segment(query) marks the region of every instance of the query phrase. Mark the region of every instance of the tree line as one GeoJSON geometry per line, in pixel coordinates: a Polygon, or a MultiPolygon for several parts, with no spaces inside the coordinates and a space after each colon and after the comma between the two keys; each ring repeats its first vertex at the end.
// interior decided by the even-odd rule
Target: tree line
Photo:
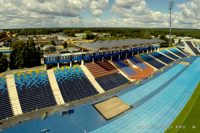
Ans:
{"type": "MultiPolygon", "coordinates": [[[[118,37],[122,37],[141,38],[149,38],[149,35],[157,36],[161,34],[167,35],[168,33],[169,35],[169,29],[167,28],[38,28],[34,29],[9,29],[4,31],[9,31],[12,33],[17,33],[20,35],[33,35],[46,34],[50,34],[57,33],[61,32],[69,36],[75,36],[76,33],[82,33],[87,31],[101,33],[109,33],[113,36],[118,37]]],[[[174,29],[176,28],[172,29],[172,33],[173,35],[182,36],[187,36],[200,39],[200,30],[198,29],[174,29]]]]}
{"type": "Polygon", "coordinates": [[[34,39],[30,39],[26,42],[22,41],[16,41],[12,43],[11,47],[12,51],[10,55],[10,62],[7,61],[6,56],[1,53],[0,56],[0,72],[3,72],[7,70],[9,66],[10,69],[17,69],[28,68],[36,66],[40,66],[41,64],[41,53],[39,48],[38,50],[35,46],[35,44],[33,40],[34,39]]]}

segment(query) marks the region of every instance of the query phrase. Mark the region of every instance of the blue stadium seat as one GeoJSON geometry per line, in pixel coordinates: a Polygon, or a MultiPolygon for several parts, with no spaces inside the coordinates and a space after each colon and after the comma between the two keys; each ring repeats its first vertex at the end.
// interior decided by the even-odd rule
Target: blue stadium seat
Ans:
{"type": "Polygon", "coordinates": [[[135,74],[135,71],[132,69],[121,60],[117,60],[113,61],[117,64],[117,66],[121,68],[126,74],[131,76],[135,74]]]}
{"type": "Polygon", "coordinates": [[[70,67],[72,68],[66,67],[62,67],[64,68],[55,69],[55,74],[58,84],[59,87],[64,100],[66,103],[77,100],[94,95],[99,93],[96,90],[85,75],[84,74],[80,67],[70,67]]]}
{"type": "Polygon", "coordinates": [[[168,51],[166,50],[162,50],[161,52],[166,55],[176,60],[180,58],[174,55],[168,51]]]}
{"type": "Polygon", "coordinates": [[[146,54],[142,54],[144,55],[140,55],[141,58],[148,63],[158,69],[159,69],[165,66],[165,65],[160,62],[156,60],[150,56],[146,54]]]}
{"type": "Polygon", "coordinates": [[[185,57],[187,56],[185,55],[179,51],[175,48],[170,48],[169,50],[174,53],[180,57],[184,58],[185,57]]]}
{"type": "Polygon", "coordinates": [[[52,92],[46,71],[33,71],[31,72],[24,72],[20,74],[15,74],[15,78],[17,90],[19,96],[19,100],[22,108],[22,110],[24,113],[33,111],[39,109],[56,105],[56,103],[52,92]]]}
{"type": "Polygon", "coordinates": [[[136,57],[132,57],[129,59],[143,70],[144,70],[148,67],[138,59],[136,57]]]}
{"type": "Polygon", "coordinates": [[[0,77],[0,120],[13,116],[13,114],[9,98],[7,89],[5,77],[0,77]]]}
{"type": "Polygon", "coordinates": [[[171,64],[169,63],[173,62],[173,60],[157,52],[153,52],[152,54],[151,52],[151,55],[163,62],[167,64],[171,64]]]}
{"type": "Polygon", "coordinates": [[[122,85],[129,82],[128,81],[128,80],[120,74],[119,73],[116,73],[112,74],[105,76],[97,78],[96,79],[96,80],[102,88],[106,91],[122,85]]]}

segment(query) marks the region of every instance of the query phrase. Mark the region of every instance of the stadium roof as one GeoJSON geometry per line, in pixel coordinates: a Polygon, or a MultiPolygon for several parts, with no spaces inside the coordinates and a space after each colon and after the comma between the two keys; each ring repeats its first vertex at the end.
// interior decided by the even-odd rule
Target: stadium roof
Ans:
{"type": "Polygon", "coordinates": [[[163,42],[163,40],[157,39],[127,39],[125,40],[120,40],[104,41],[98,41],[90,43],[84,43],[76,44],[76,46],[86,49],[94,51],[105,50],[105,49],[108,50],[119,48],[117,49],[123,49],[125,47],[131,47],[143,45],[152,44],[157,44],[163,42]]]}

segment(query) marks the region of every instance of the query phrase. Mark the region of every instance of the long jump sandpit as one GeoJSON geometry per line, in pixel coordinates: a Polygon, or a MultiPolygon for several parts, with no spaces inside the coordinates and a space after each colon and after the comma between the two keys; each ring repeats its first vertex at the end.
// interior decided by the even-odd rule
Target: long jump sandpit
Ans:
{"type": "Polygon", "coordinates": [[[124,102],[116,96],[108,99],[95,104],[93,104],[94,108],[107,120],[109,120],[119,115],[132,108],[133,107],[129,105],[124,102]]]}

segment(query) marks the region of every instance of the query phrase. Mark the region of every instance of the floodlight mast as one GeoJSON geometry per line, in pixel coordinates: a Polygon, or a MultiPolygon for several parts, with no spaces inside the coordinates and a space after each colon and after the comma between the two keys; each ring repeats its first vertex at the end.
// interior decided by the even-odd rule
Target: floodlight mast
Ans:
{"type": "Polygon", "coordinates": [[[169,34],[170,46],[172,42],[171,38],[172,34],[172,12],[174,5],[174,4],[173,0],[170,0],[169,2],[169,6],[168,10],[169,8],[170,18],[170,30],[169,34]]]}

